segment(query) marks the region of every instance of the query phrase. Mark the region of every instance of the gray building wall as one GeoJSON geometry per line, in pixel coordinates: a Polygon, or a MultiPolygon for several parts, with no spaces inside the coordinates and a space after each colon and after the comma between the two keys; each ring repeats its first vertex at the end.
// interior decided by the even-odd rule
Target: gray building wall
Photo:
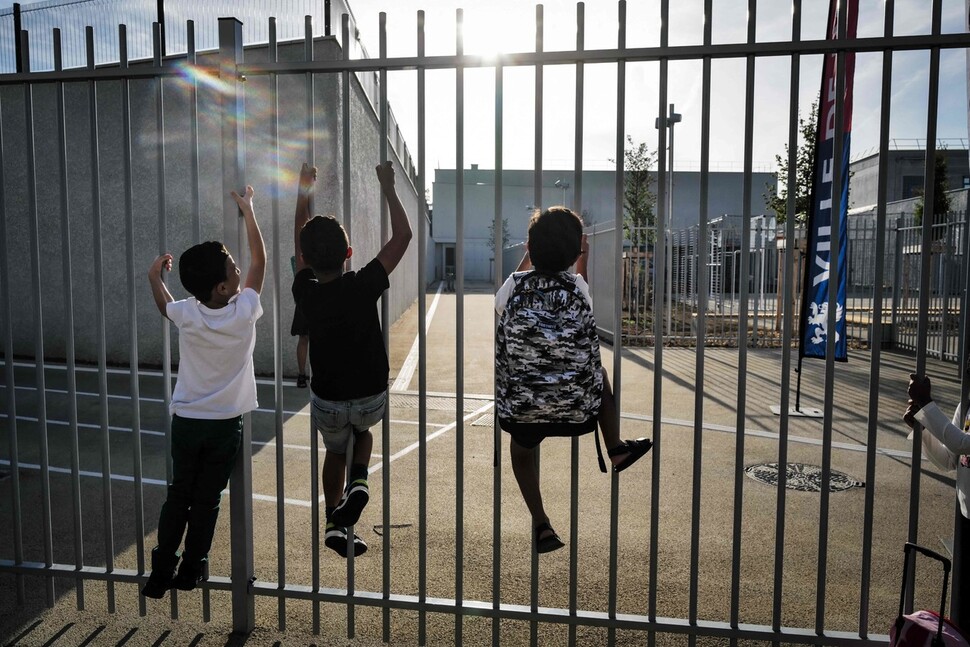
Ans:
{"type": "MultiPolygon", "coordinates": [[[[922,189],[925,167],[925,150],[887,150],[887,203],[915,198],[914,188],[922,189]]],[[[850,177],[849,208],[854,209],[874,205],[878,202],[878,167],[880,157],[878,153],[850,163],[850,177]]],[[[966,149],[943,149],[938,151],[945,156],[947,167],[947,183],[950,190],[963,189],[970,180],[970,158],[966,149]]]]}
{"type": "MultiPolygon", "coordinates": [[[[491,169],[478,169],[474,166],[464,171],[464,228],[465,278],[469,280],[490,280],[491,238],[489,227],[494,221],[495,172],[491,169]]],[[[502,177],[503,191],[501,212],[508,222],[509,246],[524,242],[527,235],[527,225],[535,203],[534,172],[530,170],[505,170],[502,177]]],[[[456,172],[452,169],[440,169],[435,172],[433,188],[434,204],[434,237],[438,250],[436,264],[439,274],[443,265],[443,247],[456,244],[456,172]]],[[[582,177],[582,214],[586,225],[613,223],[615,219],[616,192],[614,171],[584,171],[582,177]]],[[[725,214],[743,213],[744,174],[740,172],[711,172],[709,176],[709,202],[707,220],[725,214]]],[[[679,230],[698,224],[700,172],[674,172],[673,204],[670,229],[679,230]]],[[[576,202],[574,171],[547,170],[542,173],[541,205],[546,206],[561,204],[574,208],[576,202]],[[569,186],[565,190],[555,185],[557,180],[569,186]]],[[[750,211],[753,216],[770,212],[763,197],[767,185],[776,183],[776,173],[753,173],[750,211]]],[[[655,175],[653,187],[655,194],[657,189],[655,175]]]]}
{"type": "MultiPolygon", "coordinates": [[[[38,217],[40,222],[41,295],[33,293],[31,278],[24,86],[4,86],[0,91],[3,146],[3,211],[8,233],[7,255],[15,355],[34,356],[34,298],[42,299],[45,355],[53,359],[66,357],[66,293],[61,264],[66,242],[62,239],[55,85],[33,85],[38,217]]],[[[130,82],[135,244],[134,256],[139,363],[158,366],[162,360],[162,320],[154,305],[146,276],[150,263],[161,250],[176,256],[193,244],[194,216],[190,195],[189,86],[185,78],[164,79],[164,163],[166,178],[164,213],[160,215],[156,115],[156,80],[135,80],[130,82]]],[[[270,120],[274,113],[268,76],[251,76],[243,86],[246,94],[245,181],[255,187],[255,206],[270,260],[261,300],[265,313],[258,324],[255,363],[258,374],[273,371],[274,249],[279,244],[281,328],[284,374],[296,374],[295,339],[288,334],[293,310],[290,261],[293,251],[293,219],[298,171],[307,154],[306,75],[279,76],[279,174],[270,120]],[[274,233],[273,198],[278,198],[278,242],[274,233]],[[273,193],[279,176],[279,196],[273,193]]],[[[315,212],[335,215],[349,225],[355,268],[360,268],[379,251],[381,198],[374,168],[379,161],[379,124],[373,105],[351,74],[351,214],[343,214],[341,87],[339,75],[315,75],[313,100],[315,164],[319,167],[315,212]]],[[[110,363],[129,363],[126,231],[122,157],[121,81],[101,81],[97,85],[101,204],[107,357],[110,363]]],[[[88,83],[65,84],[68,150],[67,173],[75,344],[77,361],[96,361],[99,330],[96,307],[88,83]]],[[[222,205],[228,199],[221,186],[221,126],[215,90],[199,83],[199,131],[200,217],[202,240],[224,240],[222,205]]],[[[390,321],[394,321],[417,296],[417,236],[418,196],[408,170],[414,168],[396,128],[391,126],[392,158],[398,171],[397,187],[416,234],[410,250],[391,278],[390,321]]],[[[317,39],[314,58],[322,60],[342,57],[335,38],[317,39]]],[[[280,46],[280,60],[303,60],[302,41],[280,46]]],[[[246,63],[266,61],[265,45],[245,48],[246,63]]],[[[188,295],[179,283],[177,265],[167,283],[177,300],[188,295]]],[[[241,254],[235,236],[224,241],[238,259],[241,254]]],[[[199,56],[201,65],[212,65],[212,54],[199,56]]],[[[173,329],[173,361],[177,361],[177,333],[173,329]]]]}

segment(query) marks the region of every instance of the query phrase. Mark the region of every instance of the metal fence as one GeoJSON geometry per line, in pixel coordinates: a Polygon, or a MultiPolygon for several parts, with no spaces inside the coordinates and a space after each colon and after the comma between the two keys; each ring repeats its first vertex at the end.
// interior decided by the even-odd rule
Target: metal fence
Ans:
{"type": "MultiPolygon", "coordinates": [[[[752,219],[748,249],[741,245],[741,226],[738,218],[722,217],[709,222],[706,242],[701,242],[697,226],[667,234],[668,267],[659,273],[653,264],[654,249],[626,247],[623,254],[623,341],[628,344],[653,346],[656,342],[653,326],[655,305],[660,313],[664,345],[737,345],[741,339],[751,347],[781,347],[781,326],[786,314],[780,293],[786,252],[793,250],[795,285],[799,287],[791,304],[791,312],[799,313],[804,268],[805,230],[799,226],[793,246],[787,244],[784,228],[776,225],[773,218],[758,216],[752,219]],[[706,292],[706,331],[696,330],[701,291],[706,292]],[[740,321],[742,282],[746,283],[748,322],[743,328],[740,321]],[[707,260],[707,285],[698,284],[700,259],[707,260]],[[748,254],[747,275],[742,275],[741,253],[748,254]],[[653,292],[659,280],[660,302],[655,302],[653,292]]],[[[869,349],[873,343],[909,352],[917,351],[917,316],[920,302],[921,246],[922,229],[914,216],[896,217],[883,232],[883,259],[876,259],[878,226],[874,215],[848,219],[847,287],[846,298],[847,331],[854,348],[869,349]],[[882,334],[878,342],[873,339],[874,295],[882,292],[882,334]],[[884,269],[882,285],[875,284],[876,267],[881,264],[884,269]]],[[[960,344],[964,293],[966,212],[950,212],[933,224],[928,302],[931,326],[921,343],[935,358],[956,363],[963,356],[960,344]]],[[[656,235],[653,229],[637,235],[643,240],[656,235]]],[[[589,233],[594,240],[601,233],[594,229],[589,233]]]]}
{"type": "MultiPolygon", "coordinates": [[[[599,608],[580,608],[578,592],[583,586],[574,542],[563,570],[567,602],[560,609],[540,606],[538,557],[532,552],[528,579],[521,572],[514,575],[525,603],[502,599],[503,535],[510,527],[503,515],[502,460],[493,463],[491,526],[476,529],[478,535],[491,536],[492,555],[468,555],[465,529],[466,471],[472,458],[465,453],[466,423],[470,426],[492,410],[489,396],[478,398],[465,393],[465,301],[463,238],[463,74],[468,67],[492,67],[495,73],[495,157],[501,167],[503,136],[503,74],[507,66],[533,67],[536,71],[536,178],[541,178],[543,69],[548,65],[571,65],[576,70],[575,208],[582,213],[582,142],[584,133],[584,64],[611,63],[617,71],[616,160],[624,160],[626,65],[631,62],[656,62],[660,70],[659,115],[665,115],[669,64],[672,59],[698,59],[702,64],[701,215],[707,210],[707,183],[710,168],[711,62],[714,58],[743,58],[746,62],[745,205],[751,204],[754,62],[760,56],[789,56],[792,106],[797,106],[799,57],[810,54],[836,55],[841,67],[847,51],[881,51],[888,62],[896,51],[929,50],[931,58],[929,78],[938,81],[940,48],[967,48],[970,38],[965,34],[940,34],[940,0],[933,1],[933,31],[930,35],[893,37],[893,0],[885,2],[886,33],[883,37],[839,42],[801,40],[799,21],[801,1],[793,1],[793,37],[787,42],[756,43],[754,26],[757,0],[750,1],[747,42],[721,45],[711,43],[713,0],[705,0],[703,45],[669,46],[669,1],[662,0],[659,47],[627,48],[626,2],[618,2],[618,39],[614,49],[584,50],[584,36],[584,5],[578,4],[576,51],[542,51],[542,8],[536,10],[537,51],[489,58],[464,56],[459,36],[455,55],[425,56],[423,20],[418,21],[418,47],[415,57],[387,58],[385,25],[382,22],[380,58],[282,62],[275,60],[276,32],[269,25],[270,61],[250,64],[242,59],[242,25],[233,19],[219,19],[219,65],[205,71],[219,80],[222,180],[212,190],[220,196],[245,183],[242,147],[246,89],[240,78],[339,75],[345,88],[349,74],[378,72],[379,160],[388,157],[391,136],[385,93],[387,73],[417,69],[418,161],[416,195],[425,195],[425,71],[454,70],[456,76],[457,240],[455,281],[456,390],[441,406],[454,412],[454,420],[437,431],[447,430],[455,434],[453,462],[430,469],[428,415],[435,397],[426,389],[429,344],[425,308],[418,307],[417,345],[419,391],[412,398],[418,414],[415,446],[420,454],[413,507],[418,521],[416,574],[403,585],[392,571],[394,553],[391,492],[402,475],[389,469],[393,452],[387,418],[382,425],[382,571],[374,590],[362,590],[354,579],[355,567],[349,559],[346,576],[323,582],[318,561],[319,545],[319,498],[315,491],[307,505],[315,512],[310,577],[294,581],[287,567],[307,554],[291,555],[286,521],[287,474],[283,474],[281,331],[280,318],[280,248],[270,251],[275,264],[274,344],[278,358],[272,381],[275,396],[273,423],[260,431],[277,451],[273,465],[278,490],[269,542],[276,556],[255,548],[252,490],[254,423],[247,415],[241,454],[231,482],[232,570],[227,576],[213,574],[204,593],[223,590],[231,592],[233,625],[240,632],[252,631],[256,597],[278,601],[277,624],[286,627],[288,600],[312,602],[314,629],[320,631],[320,604],[336,605],[346,614],[348,636],[354,636],[354,610],[359,606],[376,607],[383,613],[383,640],[390,641],[390,612],[395,609],[418,613],[417,643],[427,643],[426,618],[431,613],[454,617],[454,642],[460,644],[463,636],[463,621],[470,618],[488,618],[493,644],[500,644],[502,621],[527,621],[535,645],[539,624],[568,625],[568,643],[576,644],[578,627],[606,627],[608,643],[616,643],[617,630],[643,633],[636,640],[654,639],[657,633],[687,634],[692,645],[699,638],[861,646],[883,644],[888,639],[870,624],[871,578],[876,563],[886,563],[895,553],[873,548],[874,497],[868,489],[859,517],[862,533],[859,550],[850,556],[852,571],[860,573],[857,596],[843,608],[840,600],[827,599],[830,522],[835,522],[826,487],[806,532],[818,532],[810,575],[815,577],[814,626],[786,627],[783,603],[787,555],[785,526],[798,514],[785,495],[787,471],[781,468],[771,505],[776,511],[770,523],[775,558],[758,573],[768,573],[759,597],[771,599],[761,624],[747,622],[741,602],[742,582],[752,566],[741,560],[742,535],[753,506],[744,498],[748,344],[737,344],[735,465],[725,468],[734,502],[716,511],[719,544],[730,544],[728,559],[716,565],[726,593],[718,612],[707,615],[699,609],[702,450],[704,437],[703,387],[694,393],[699,416],[685,424],[693,429],[693,460],[689,460],[690,504],[678,512],[688,518],[685,535],[674,539],[685,584],[680,593],[687,610],[683,617],[665,617],[658,612],[661,537],[661,455],[670,440],[664,435],[664,344],[654,344],[652,385],[625,385],[621,375],[626,341],[623,334],[613,334],[611,365],[617,406],[635,401],[640,387],[651,394],[649,423],[654,442],[648,492],[635,492],[643,533],[636,546],[637,565],[645,562],[643,577],[633,581],[620,569],[617,515],[621,495],[620,479],[611,477],[608,522],[596,527],[593,539],[603,552],[605,603],[599,608]],[[433,478],[442,476],[455,499],[454,529],[449,529],[450,564],[430,562],[428,544],[437,529],[429,527],[429,490],[433,478]],[[492,582],[475,583],[481,600],[471,596],[464,576],[469,561],[490,559],[492,582]],[[436,596],[428,587],[428,574],[445,566],[453,574],[452,595],[436,596]],[[627,612],[617,606],[621,579],[636,598],[635,611],[627,612]],[[268,560],[263,579],[255,580],[257,553],[268,560]],[[837,611],[849,628],[832,629],[830,617],[837,611]],[[276,581],[265,577],[267,570],[276,570],[276,581]]],[[[108,610],[114,610],[114,583],[137,584],[145,580],[144,476],[141,473],[142,416],[138,365],[140,339],[134,318],[128,330],[131,348],[126,398],[130,405],[133,475],[129,486],[137,513],[133,531],[137,548],[135,568],[119,568],[114,563],[108,368],[102,352],[96,367],[99,422],[95,426],[101,441],[103,522],[109,529],[103,553],[92,566],[83,550],[77,412],[69,405],[71,513],[77,532],[73,549],[59,545],[51,520],[54,502],[48,485],[53,467],[46,436],[54,424],[47,407],[44,299],[41,289],[41,221],[36,210],[41,163],[34,148],[35,116],[31,100],[42,84],[60,90],[79,81],[93,94],[95,89],[118,83],[127,106],[129,84],[138,79],[157,79],[182,72],[162,64],[159,41],[155,41],[153,64],[135,69],[127,66],[126,35],[120,30],[121,65],[95,67],[91,34],[87,35],[88,69],[0,76],[0,85],[23,89],[26,128],[30,267],[9,267],[10,213],[0,219],[4,342],[5,428],[9,440],[14,544],[0,557],[0,571],[17,575],[18,595],[24,595],[25,580],[39,576],[45,584],[48,602],[55,603],[54,577],[71,577],[82,592],[86,580],[107,582],[108,610]],[[43,560],[30,561],[19,533],[25,513],[19,482],[21,467],[16,429],[26,407],[36,414],[31,421],[39,447],[43,560]],[[39,396],[28,400],[17,389],[12,328],[22,325],[11,302],[11,277],[33,283],[34,356],[25,364],[39,396]],[[55,561],[55,554],[71,554],[73,561],[55,561]]],[[[795,270],[790,258],[771,258],[776,238],[769,227],[753,226],[750,213],[741,214],[739,229],[699,222],[697,230],[671,236],[668,245],[658,245],[652,251],[623,252],[622,168],[616,174],[617,211],[614,223],[593,231],[591,278],[599,323],[606,331],[618,331],[626,317],[624,308],[655,313],[650,323],[656,340],[674,329],[674,321],[692,320],[692,334],[681,328],[674,336],[706,336],[708,320],[723,312],[741,321],[768,319],[769,293],[781,294],[785,303],[794,302],[795,270]],[[651,281],[651,268],[670,267],[664,285],[651,281]]],[[[917,339],[925,338],[930,307],[930,247],[940,242],[944,260],[951,241],[955,250],[962,242],[954,232],[935,237],[924,222],[918,251],[901,235],[896,238],[903,254],[920,252],[917,339]]],[[[822,460],[821,483],[832,481],[834,360],[826,360],[821,381],[825,414],[818,440],[822,460]]],[[[105,339],[98,159],[91,158],[98,334],[102,346],[105,339]]],[[[876,334],[881,326],[882,286],[886,283],[885,219],[876,221],[873,275],[858,279],[860,287],[871,283],[876,334]]],[[[779,392],[783,401],[775,439],[779,466],[788,465],[790,354],[783,353],[779,392]]],[[[132,195],[125,201],[126,261],[130,278],[123,297],[129,313],[136,309],[132,195]]],[[[578,444],[573,440],[570,464],[569,512],[571,535],[577,536],[580,516],[578,444]]],[[[858,443],[865,459],[867,482],[874,483],[878,405],[870,403],[867,424],[868,440],[858,443]]],[[[416,294],[423,305],[427,296],[426,220],[419,215],[416,294]]],[[[242,250],[242,234],[232,205],[223,208],[223,237],[242,250]]],[[[886,150],[892,66],[883,70],[881,149],[886,150]]],[[[940,262],[938,309],[948,313],[950,262],[940,262]]],[[[919,485],[911,488],[908,538],[916,539],[919,519],[919,485]]],[[[68,402],[77,402],[70,332],[66,368],[68,402]]],[[[787,311],[781,319],[782,344],[791,344],[795,318],[787,311]]],[[[67,298],[72,298],[70,253],[60,253],[67,298]]],[[[162,364],[163,404],[169,404],[171,379],[169,358],[162,364]]],[[[68,235],[71,227],[64,176],[59,179],[64,201],[61,226],[68,235]]],[[[703,385],[706,352],[696,353],[696,383],[703,385]]],[[[97,152],[97,102],[90,103],[91,135],[97,152]]],[[[159,205],[159,244],[164,249],[166,227],[165,205],[159,205]]],[[[492,420],[488,420],[497,457],[504,443],[492,420]]],[[[665,205],[663,155],[659,167],[659,205],[665,205]]],[[[790,110],[790,142],[796,142],[797,109],[790,110]]],[[[935,110],[930,108],[927,141],[935,141],[935,110]]],[[[917,371],[926,368],[926,348],[918,346],[917,371]]],[[[784,229],[787,240],[797,240],[791,217],[784,229]]],[[[123,150],[126,177],[131,171],[130,147],[123,150]]],[[[658,229],[663,232],[668,214],[659,207],[658,229]]],[[[895,600],[895,592],[878,591],[878,601],[895,600]]],[[[930,82],[930,106],[936,105],[938,87],[930,82]]],[[[496,238],[501,238],[502,214],[495,213],[496,238]]],[[[350,191],[343,191],[344,213],[350,213],[350,191]]],[[[496,205],[502,205],[500,180],[495,185],[496,205]]],[[[345,17],[340,24],[346,43],[350,30],[345,17]]],[[[872,347],[872,366],[879,366],[878,346],[872,347]]],[[[178,617],[179,599],[173,596],[172,617],[178,617]]],[[[661,151],[666,146],[664,129],[659,131],[661,151]]],[[[497,250],[496,267],[503,267],[502,251],[497,250]]],[[[911,467],[917,483],[920,469],[917,461],[911,467]]],[[[58,155],[65,155],[63,127],[58,155]]],[[[163,326],[164,345],[169,348],[168,327],[163,326]]],[[[381,305],[384,321],[388,321],[387,300],[381,305]]],[[[345,91],[342,113],[350,112],[345,91]]],[[[316,486],[315,461],[309,479],[316,486]]],[[[536,182],[537,205],[542,187],[536,182]]],[[[312,51],[312,37],[308,35],[307,50],[312,51]]],[[[885,213],[884,194],[878,212],[885,213]]],[[[60,114],[66,109],[60,94],[60,114]]]]}

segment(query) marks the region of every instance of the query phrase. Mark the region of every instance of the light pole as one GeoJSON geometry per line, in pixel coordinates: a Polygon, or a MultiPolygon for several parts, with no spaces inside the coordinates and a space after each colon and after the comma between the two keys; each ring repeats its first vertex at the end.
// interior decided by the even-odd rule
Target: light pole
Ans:
{"type": "Polygon", "coordinates": [[[567,190],[570,186],[570,184],[561,180],[563,179],[557,179],[553,185],[562,189],[563,195],[561,205],[566,207],[565,195],[567,190]]]}
{"type": "MultiPolygon", "coordinates": [[[[667,194],[667,213],[665,235],[667,251],[665,267],[666,273],[667,303],[667,333],[671,333],[672,289],[672,241],[670,225],[673,214],[673,185],[674,157],[674,125],[682,121],[682,115],[675,112],[673,102],[669,106],[669,113],[663,122],[669,131],[669,160],[667,178],[668,187],[667,194]]],[[[659,129],[661,126],[659,117],[655,121],[655,128],[659,129]]]]}

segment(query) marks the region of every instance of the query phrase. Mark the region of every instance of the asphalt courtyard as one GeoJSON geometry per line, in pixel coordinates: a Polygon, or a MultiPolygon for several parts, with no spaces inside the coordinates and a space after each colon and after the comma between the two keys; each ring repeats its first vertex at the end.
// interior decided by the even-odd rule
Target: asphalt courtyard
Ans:
{"type": "MultiPolygon", "coordinates": [[[[729,621],[739,426],[743,426],[743,466],[778,461],[780,420],[770,409],[780,401],[782,355],[778,349],[749,349],[743,375],[737,348],[706,348],[701,425],[696,429],[696,350],[667,348],[663,355],[660,449],[617,478],[617,613],[646,614],[649,590],[652,475],[659,469],[657,612],[660,617],[687,618],[690,608],[692,498],[695,469],[701,470],[697,615],[702,620],[729,621]],[[743,414],[737,392],[744,383],[743,414]]],[[[462,599],[492,601],[495,463],[492,408],[492,297],[489,289],[471,287],[463,299],[461,389],[456,354],[458,300],[453,293],[427,295],[427,590],[429,597],[462,599]],[[460,552],[456,518],[462,521],[460,552]]],[[[836,368],[831,465],[855,485],[829,495],[823,626],[829,631],[858,631],[866,493],[873,494],[871,587],[866,631],[884,635],[895,616],[910,497],[911,449],[901,417],[913,358],[883,351],[878,373],[877,424],[869,440],[870,353],[859,350],[836,368]],[[875,481],[865,482],[868,445],[875,445],[875,481]]],[[[134,584],[115,584],[115,611],[109,614],[105,584],[84,582],[82,611],[75,579],[55,578],[56,604],[47,610],[43,577],[26,577],[27,605],[17,605],[15,576],[0,573],[0,645],[366,645],[383,643],[381,610],[355,606],[351,639],[344,605],[321,604],[321,635],[312,635],[312,604],[297,599],[285,602],[286,631],[280,631],[276,598],[256,597],[257,629],[248,639],[231,638],[230,594],[219,590],[179,594],[176,621],[170,600],[149,601],[142,617],[134,584]],[[212,614],[205,622],[203,600],[212,614]]],[[[137,569],[138,544],[150,549],[165,488],[166,468],[161,373],[147,370],[140,375],[144,535],[136,532],[131,400],[127,369],[111,370],[107,384],[112,526],[107,534],[98,373],[85,369],[76,372],[83,563],[102,568],[110,557],[116,569],[137,569]]],[[[382,592],[385,542],[390,541],[390,592],[415,595],[419,586],[419,408],[415,305],[392,328],[390,434],[376,433],[370,480],[371,500],[356,528],[370,549],[353,563],[356,590],[382,592]],[[390,526],[384,524],[384,478],[389,478],[390,526]]],[[[253,500],[256,577],[259,582],[280,582],[280,554],[287,585],[311,585],[311,454],[307,392],[286,381],[281,404],[285,415],[281,449],[276,448],[274,385],[267,378],[259,383],[260,409],[253,414],[253,500]],[[282,493],[277,487],[277,452],[282,453],[282,493]],[[278,498],[284,498],[282,533],[278,524],[278,498]]],[[[570,442],[552,439],[542,447],[542,484],[551,521],[566,542],[578,546],[579,609],[606,612],[611,597],[609,567],[612,479],[598,471],[591,436],[580,440],[577,536],[570,536],[570,442]]],[[[772,624],[778,495],[776,488],[742,476],[739,621],[760,626],[772,624]]],[[[786,496],[781,625],[813,629],[817,621],[820,494],[789,489],[786,496]]],[[[54,563],[75,564],[69,401],[64,367],[52,366],[45,372],[54,563]]],[[[16,364],[17,422],[25,560],[43,562],[43,506],[34,366],[16,364]]],[[[511,472],[504,435],[500,460],[501,561],[499,598],[503,604],[530,604],[530,523],[511,472]]],[[[655,354],[647,349],[624,349],[619,388],[623,437],[653,436],[655,354]]],[[[952,531],[953,480],[923,461],[920,482],[919,543],[942,551],[952,531]]],[[[543,607],[568,608],[569,550],[540,557],[538,604],[543,607]]],[[[787,433],[788,461],[811,465],[822,464],[822,420],[792,416],[787,433]]],[[[13,479],[0,479],[0,559],[13,559],[13,479]]],[[[211,557],[211,575],[229,576],[229,498],[225,498],[211,557]]],[[[952,365],[930,361],[936,399],[950,409],[960,389],[952,365]]],[[[417,644],[418,612],[394,610],[389,619],[391,644],[417,644]]],[[[349,567],[334,553],[321,546],[321,586],[345,590],[349,567]]],[[[801,400],[805,407],[821,407],[823,362],[805,362],[801,400]]],[[[455,618],[448,613],[427,615],[428,645],[455,643],[455,618]]],[[[939,594],[938,572],[927,567],[918,572],[917,605],[932,607],[939,594]]],[[[462,621],[463,644],[491,643],[492,622],[469,616],[462,621]]],[[[502,621],[501,644],[529,644],[528,621],[502,621]]],[[[9,470],[10,424],[5,395],[0,428],[0,471],[9,470]]],[[[538,643],[557,646],[566,642],[566,626],[543,624],[538,643]]],[[[580,626],[578,640],[594,645],[607,642],[606,629],[580,626]]],[[[618,631],[617,644],[644,644],[644,633],[618,631]]],[[[685,636],[660,634],[662,644],[687,644],[685,636]]],[[[604,365],[613,372],[612,348],[603,345],[604,365]]]]}

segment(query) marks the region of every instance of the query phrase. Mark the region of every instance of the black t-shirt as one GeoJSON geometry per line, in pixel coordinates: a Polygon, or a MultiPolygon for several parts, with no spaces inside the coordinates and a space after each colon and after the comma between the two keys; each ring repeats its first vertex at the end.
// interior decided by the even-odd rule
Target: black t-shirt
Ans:
{"type": "Polygon", "coordinates": [[[309,332],[309,356],[312,374],[310,387],[315,395],[326,400],[350,400],[374,395],[387,389],[389,367],[376,302],[389,286],[388,276],[382,264],[375,258],[358,272],[346,272],[336,279],[326,283],[319,283],[310,267],[302,269],[295,277],[292,288],[293,295],[307,321],[309,332]]]}

